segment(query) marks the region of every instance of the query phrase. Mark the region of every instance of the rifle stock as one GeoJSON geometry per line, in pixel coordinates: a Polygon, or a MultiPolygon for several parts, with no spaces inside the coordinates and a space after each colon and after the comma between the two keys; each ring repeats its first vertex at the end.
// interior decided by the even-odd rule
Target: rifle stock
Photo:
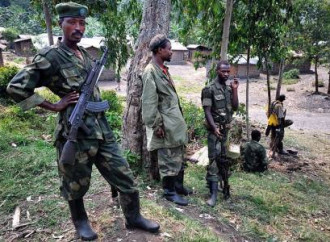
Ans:
{"type": "MultiPolygon", "coordinates": [[[[216,155],[216,160],[219,171],[221,178],[222,190],[224,197],[225,200],[229,198],[230,196],[229,174],[229,170],[230,164],[229,166],[229,161],[226,156],[226,153],[225,148],[226,150],[225,144],[224,146],[218,138],[217,142],[220,142],[221,146],[221,153],[216,155]]],[[[224,126],[221,127],[221,133],[225,136],[223,137],[227,137],[227,132],[224,126]]]]}
{"type": "Polygon", "coordinates": [[[70,128],[67,140],[64,145],[60,155],[59,163],[65,165],[74,165],[75,159],[77,140],[78,129],[81,128],[88,136],[90,133],[90,131],[83,121],[83,115],[87,109],[92,112],[101,112],[107,110],[109,107],[108,103],[107,105],[103,102],[94,102],[89,105],[89,100],[93,93],[95,85],[96,85],[100,76],[107,58],[108,52],[108,48],[105,48],[102,56],[100,60],[97,60],[94,66],[88,75],[82,87],[81,91],[80,96],[74,109],[70,116],[68,124],[70,128]]]}

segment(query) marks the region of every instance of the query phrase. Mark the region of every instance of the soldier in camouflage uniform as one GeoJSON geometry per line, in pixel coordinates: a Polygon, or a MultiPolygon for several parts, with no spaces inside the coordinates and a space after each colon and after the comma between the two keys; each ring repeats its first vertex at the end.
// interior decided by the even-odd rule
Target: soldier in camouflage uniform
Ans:
{"type": "Polygon", "coordinates": [[[262,172],[266,170],[268,165],[268,161],[265,148],[259,143],[261,137],[261,133],[257,130],[253,130],[251,133],[252,140],[244,145],[243,145],[241,150],[241,154],[244,160],[243,163],[243,169],[248,172],[262,172]]]}
{"type": "Polygon", "coordinates": [[[220,161],[226,161],[226,146],[227,136],[232,118],[233,111],[237,110],[238,106],[238,100],[237,89],[239,84],[236,79],[227,86],[226,82],[228,79],[230,71],[230,64],[226,61],[219,61],[216,66],[217,78],[202,90],[202,104],[205,114],[207,126],[209,131],[208,136],[208,148],[209,164],[207,168],[207,173],[206,177],[207,183],[210,189],[211,197],[206,203],[211,206],[215,206],[217,197],[219,174],[219,162],[216,162],[216,158],[220,155],[220,161]]]}
{"type": "MultiPolygon", "coordinates": [[[[29,109],[38,106],[58,113],[58,121],[55,133],[55,144],[58,156],[58,161],[69,130],[68,120],[79,97],[79,93],[84,81],[92,67],[92,59],[84,49],[76,44],[80,42],[85,30],[85,19],[88,11],[87,7],[73,2],[57,4],[56,9],[59,15],[59,24],[63,31],[63,37],[59,38],[58,43],[54,46],[44,48],[35,57],[32,64],[25,67],[12,79],[7,88],[8,92],[23,110],[29,109]],[[47,87],[62,99],[59,102],[52,104],[34,92],[34,89],[42,86],[47,87]]],[[[68,201],[73,222],[79,236],[84,240],[92,240],[97,238],[97,234],[92,229],[88,221],[87,214],[84,207],[83,198],[89,187],[93,163],[98,169],[107,182],[120,192],[120,201],[126,220],[126,228],[138,228],[152,232],[158,231],[159,225],[152,221],[145,219],[140,213],[139,195],[132,172],[127,162],[121,155],[113,134],[107,122],[104,112],[94,113],[86,111],[84,118],[85,125],[91,130],[90,134],[86,134],[82,130],[78,130],[77,145],[77,150],[74,166],[58,164],[58,170],[61,183],[60,189],[63,197],[68,201]]],[[[99,88],[96,86],[90,101],[96,102],[101,101],[99,88]]]]}
{"type": "Polygon", "coordinates": [[[180,205],[184,206],[188,204],[187,200],[177,194],[189,195],[192,192],[183,186],[184,172],[184,165],[183,161],[184,151],[184,146],[187,142],[187,127],[185,123],[180,105],[178,96],[175,89],[173,81],[168,71],[168,68],[164,65],[164,61],[170,61],[172,53],[170,41],[163,35],[156,35],[151,41],[149,46],[153,54],[152,60],[145,69],[143,74],[142,117],[146,126],[147,142],[147,147],[148,151],[157,151],[159,168],[160,173],[163,183],[164,195],[166,199],[180,205]]]}

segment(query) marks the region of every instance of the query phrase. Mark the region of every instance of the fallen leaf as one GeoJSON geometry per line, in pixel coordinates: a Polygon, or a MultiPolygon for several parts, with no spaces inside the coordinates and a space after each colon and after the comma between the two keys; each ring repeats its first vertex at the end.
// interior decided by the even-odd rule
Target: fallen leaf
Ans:
{"type": "Polygon", "coordinates": [[[19,206],[18,205],[15,209],[13,217],[12,228],[15,228],[19,226],[20,222],[20,216],[21,210],[19,206]]]}

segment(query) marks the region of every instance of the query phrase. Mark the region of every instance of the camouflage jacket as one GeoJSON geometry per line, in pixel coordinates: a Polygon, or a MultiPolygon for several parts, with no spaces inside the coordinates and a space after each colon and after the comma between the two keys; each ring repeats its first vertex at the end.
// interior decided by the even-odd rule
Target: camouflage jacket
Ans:
{"type": "Polygon", "coordinates": [[[232,106],[232,91],[230,86],[220,84],[218,80],[215,80],[207,86],[202,90],[202,94],[201,98],[203,107],[207,106],[211,107],[211,113],[215,123],[226,124],[230,123],[232,120],[233,111],[232,106]]]}
{"type": "MultiPolygon", "coordinates": [[[[67,94],[73,91],[79,92],[85,79],[92,67],[92,59],[82,47],[79,47],[83,57],[83,61],[79,58],[65,45],[59,40],[56,45],[42,49],[34,58],[32,64],[26,66],[11,80],[7,87],[7,91],[23,110],[27,110],[41,104],[45,99],[35,92],[35,88],[42,87],[46,87],[61,98],[67,94]]],[[[112,137],[111,132],[106,119],[104,113],[93,113],[86,111],[83,119],[87,127],[92,131],[90,135],[86,135],[83,131],[79,130],[78,135],[78,139],[106,139],[112,137]]],[[[75,105],[71,105],[60,113],[59,111],[57,125],[55,132],[55,140],[63,141],[68,133],[68,120],[75,105]]],[[[101,101],[99,89],[97,85],[92,96],[90,101],[101,101]]]]}
{"type": "Polygon", "coordinates": [[[260,167],[267,167],[268,161],[265,148],[258,142],[251,140],[252,141],[247,143],[242,147],[241,154],[244,160],[244,165],[247,169],[252,171],[257,169],[260,167]]]}
{"type": "Polygon", "coordinates": [[[174,87],[173,82],[168,72],[168,75],[164,73],[162,69],[155,63],[151,62],[145,69],[143,75],[142,114],[143,120],[146,126],[147,142],[147,148],[149,151],[161,148],[173,148],[187,143],[187,128],[181,109],[178,96],[174,87]],[[163,127],[165,132],[165,138],[158,138],[155,134],[159,127],[163,127]]]}

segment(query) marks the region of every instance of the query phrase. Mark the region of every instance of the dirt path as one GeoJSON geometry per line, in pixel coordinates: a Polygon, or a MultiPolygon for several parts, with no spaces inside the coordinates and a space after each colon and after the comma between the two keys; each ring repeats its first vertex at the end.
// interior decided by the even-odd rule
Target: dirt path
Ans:
{"type": "MultiPolygon", "coordinates": [[[[314,79],[314,74],[300,75],[301,79],[297,84],[282,86],[282,92],[287,98],[284,103],[287,113],[287,118],[292,119],[295,123],[290,127],[295,130],[301,130],[315,133],[322,132],[330,135],[330,97],[327,95],[312,95],[315,88],[311,85],[314,79]]],[[[179,93],[182,96],[184,92],[184,97],[201,106],[200,97],[200,93],[205,84],[205,68],[200,68],[196,71],[190,63],[186,65],[170,65],[169,70],[174,80],[179,93]]],[[[266,75],[261,74],[260,79],[250,79],[250,120],[266,124],[265,106],[267,105],[266,75]]],[[[327,92],[328,78],[327,69],[320,67],[319,72],[319,80],[324,80],[325,86],[318,89],[323,94],[327,92]]],[[[246,80],[241,78],[239,89],[239,99],[240,103],[246,103],[246,80]]],[[[118,84],[114,82],[100,82],[100,88],[106,90],[114,90],[118,84]]],[[[121,85],[121,89],[118,93],[124,96],[126,95],[125,74],[121,85]]],[[[271,87],[276,87],[276,81],[272,81],[271,87]]],[[[273,99],[275,95],[275,90],[270,91],[273,99]]],[[[277,77],[273,75],[272,79],[277,77]]]]}

